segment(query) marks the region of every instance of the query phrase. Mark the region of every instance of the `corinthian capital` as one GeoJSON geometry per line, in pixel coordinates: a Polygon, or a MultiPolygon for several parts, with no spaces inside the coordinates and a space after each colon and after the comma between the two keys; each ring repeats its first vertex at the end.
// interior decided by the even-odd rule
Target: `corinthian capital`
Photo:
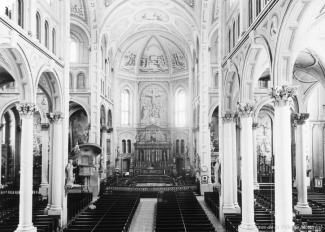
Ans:
{"type": "Polygon", "coordinates": [[[237,111],[239,116],[242,117],[248,117],[252,116],[255,108],[253,104],[248,102],[246,103],[238,103],[237,106],[237,111]]]}
{"type": "Polygon", "coordinates": [[[283,85],[285,86],[281,86],[273,87],[272,89],[271,98],[272,96],[273,100],[275,103],[276,104],[286,103],[289,100],[296,94],[297,88],[298,87],[287,86],[283,85]]]}
{"type": "Polygon", "coordinates": [[[300,113],[296,114],[292,114],[292,121],[294,126],[301,125],[303,125],[309,117],[309,113],[300,113]]]}
{"type": "Polygon", "coordinates": [[[56,123],[60,121],[63,117],[63,116],[61,112],[49,112],[51,113],[46,113],[46,115],[50,123],[56,123]]]}
{"type": "Polygon", "coordinates": [[[236,119],[237,115],[235,113],[231,112],[226,112],[222,117],[224,123],[231,122],[232,122],[236,119]]]}
{"type": "Polygon", "coordinates": [[[18,103],[16,107],[21,117],[29,117],[33,116],[33,115],[37,110],[37,106],[33,103],[18,103]]]}

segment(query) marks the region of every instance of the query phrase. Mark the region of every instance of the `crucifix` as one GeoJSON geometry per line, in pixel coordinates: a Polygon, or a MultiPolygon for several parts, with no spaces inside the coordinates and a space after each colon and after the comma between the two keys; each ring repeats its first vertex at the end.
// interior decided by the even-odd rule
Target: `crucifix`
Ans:
{"type": "Polygon", "coordinates": [[[154,89],[151,89],[151,91],[149,91],[149,94],[144,95],[149,98],[151,98],[151,105],[152,107],[155,102],[155,99],[161,96],[159,93],[157,94],[156,95],[154,89]]]}

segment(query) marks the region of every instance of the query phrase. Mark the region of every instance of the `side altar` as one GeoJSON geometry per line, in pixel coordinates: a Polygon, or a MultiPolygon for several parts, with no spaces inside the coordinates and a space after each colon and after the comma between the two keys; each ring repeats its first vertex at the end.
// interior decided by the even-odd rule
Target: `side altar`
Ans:
{"type": "Polygon", "coordinates": [[[137,133],[135,147],[135,152],[132,158],[131,163],[131,167],[130,172],[136,175],[144,174],[161,175],[165,174],[170,175],[174,173],[175,167],[175,159],[171,153],[172,145],[171,141],[170,130],[166,128],[162,128],[158,126],[154,125],[150,125],[143,128],[138,128],[137,133]]]}

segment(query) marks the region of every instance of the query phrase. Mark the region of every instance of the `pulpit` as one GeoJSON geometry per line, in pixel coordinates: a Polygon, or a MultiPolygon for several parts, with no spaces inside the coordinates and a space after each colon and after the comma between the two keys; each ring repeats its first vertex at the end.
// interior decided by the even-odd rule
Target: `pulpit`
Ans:
{"type": "Polygon", "coordinates": [[[81,144],[75,152],[74,151],[75,155],[73,158],[74,159],[78,169],[78,173],[77,173],[82,180],[83,178],[83,183],[80,184],[84,185],[93,194],[93,198],[98,196],[100,184],[99,167],[99,154],[101,154],[101,149],[98,145],[94,144],[87,143],[85,144],[81,144]]]}

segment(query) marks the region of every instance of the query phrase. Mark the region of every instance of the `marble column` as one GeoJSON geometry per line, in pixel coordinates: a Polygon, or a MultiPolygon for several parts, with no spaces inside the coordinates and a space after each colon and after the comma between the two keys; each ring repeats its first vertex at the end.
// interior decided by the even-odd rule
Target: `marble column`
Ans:
{"type": "Polygon", "coordinates": [[[42,164],[41,183],[39,191],[40,193],[43,197],[47,197],[48,195],[48,186],[49,188],[48,174],[49,166],[48,168],[49,162],[49,125],[48,123],[44,123],[41,125],[42,135],[42,164]]]}
{"type": "Polygon", "coordinates": [[[238,113],[240,117],[241,130],[240,134],[241,160],[241,175],[242,183],[241,187],[242,191],[242,221],[238,229],[239,232],[254,231],[258,231],[254,221],[254,187],[253,178],[254,174],[253,165],[254,165],[253,158],[253,140],[252,121],[252,117],[254,109],[254,106],[248,103],[238,103],[238,113]]]}
{"type": "Polygon", "coordinates": [[[2,142],[4,130],[3,127],[4,129],[4,124],[2,123],[0,123],[0,190],[3,186],[2,185],[2,167],[1,169],[2,163],[2,142]]]}
{"type": "Polygon", "coordinates": [[[274,87],[271,94],[274,104],[274,138],[275,180],[275,232],[292,232],[293,228],[293,219],[292,196],[292,181],[291,148],[291,114],[289,102],[295,93],[295,89],[287,86],[274,87]]]}
{"type": "Polygon", "coordinates": [[[232,150],[233,148],[232,157],[233,161],[232,165],[233,177],[233,184],[232,182],[233,190],[233,199],[234,205],[238,212],[240,212],[240,207],[238,203],[238,160],[237,153],[238,149],[237,144],[237,128],[238,118],[237,114],[235,114],[234,121],[234,125],[232,128],[232,150]]]}
{"type": "Polygon", "coordinates": [[[300,114],[293,114],[293,122],[296,129],[296,176],[298,195],[298,201],[294,208],[301,214],[312,214],[312,210],[308,203],[307,198],[307,167],[305,147],[306,141],[304,130],[304,125],[310,114],[304,113],[300,114]]]}
{"type": "Polygon", "coordinates": [[[102,128],[102,146],[101,163],[101,179],[102,179],[106,178],[107,174],[107,155],[106,157],[107,151],[107,128],[108,127],[104,126],[102,128]]]}
{"type": "Polygon", "coordinates": [[[64,191],[63,175],[64,173],[63,165],[62,142],[62,113],[58,112],[53,113],[48,113],[47,116],[51,125],[52,129],[52,137],[51,135],[52,141],[51,157],[52,163],[51,162],[52,167],[51,169],[52,171],[51,176],[52,176],[51,180],[52,180],[51,186],[52,186],[50,194],[51,194],[51,201],[50,206],[48,210],[48,215],[61,215],[62,211],[62,202],[64,191]]]}
{"type": "Polygon", "coordinates": [[[227,113],[222,117],[223,121],[223,155],[221,168],[222,174],[222,211],[224,214],[231,213],[239,213],[239,208],[236,208],[234,202],[234,191],[233,184],[234,186],[233,180],[234,182],[233,174],[234,176],[233,169],[233,150],[234,152],[233,145],[234,137],[233,131],[235,127],[235,117],[234,113],[227,113]]]}
{"type": "Polygon", "coordinates": [[[259,189],[258,176],[258,170],[257,165],[258,167],[257,151],[256,146],[257,136],[257,132],[258,124],[257,122],[253,122],[252,126],[253,132],[253,177],[254,189],[259,189]]]}
{"type": "Polygon", "coordinates": [[[17,105],[17,109],[20,115],[22,121],[21,142],[21,153],[22,153],[20,165],[20,183],[19,206],[19,223],[16,232],[35,232],[38,230],[33,226],[32,219],[32,208],[33,180],[33,116],[36,110],[36,105],[32,103],[22,103],[17,105]]]}

